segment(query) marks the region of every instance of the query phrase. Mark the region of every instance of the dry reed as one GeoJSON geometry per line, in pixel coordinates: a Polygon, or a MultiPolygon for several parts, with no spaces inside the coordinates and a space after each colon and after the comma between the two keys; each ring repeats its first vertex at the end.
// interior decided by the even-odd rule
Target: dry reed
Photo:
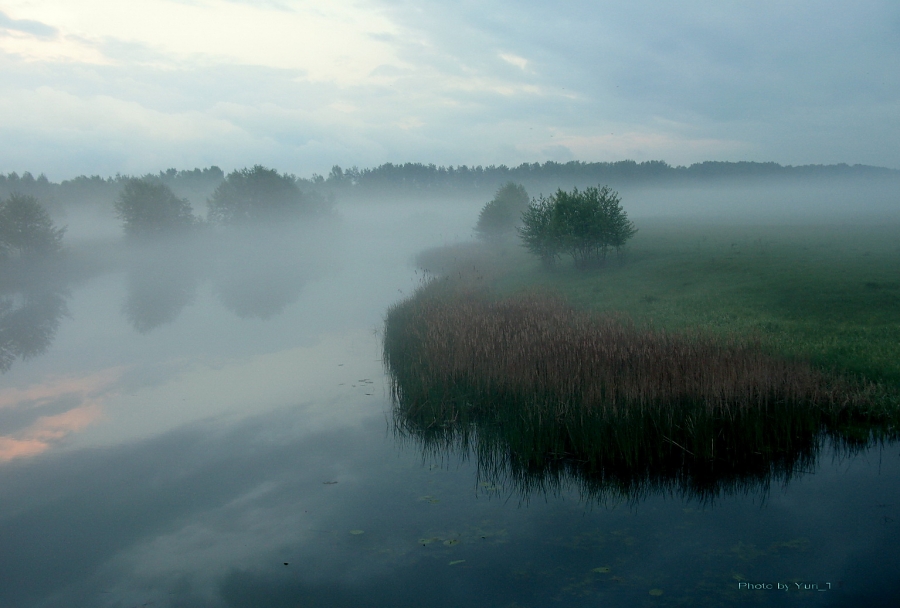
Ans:
{"type": "Polygon", "coordinates": [[[624,317],[579,312],[553,296],[535,293],[497,301],[447,283],[433,282],[391,309],[386,317],[384,359],[391,374],[397,427],[422,438],[433,447],[455,443],[475,446],[482,466],[518,477],[521,486],[535,483],[529,472],[541,471],[557,481],[566,470],[594,488],[597,483],[633,489],[681,478],[680,486],[702,486],[723,475],[733,487],[748,475],[760,480],[779,470],[785,479],[797,468],[808,467],[823,430],[835,437],[839,426],[879,416],[873,404],[878,389],[829,376],[803,362],[776,359],[752,342],[652,331],[637,326],[624,317]]]}

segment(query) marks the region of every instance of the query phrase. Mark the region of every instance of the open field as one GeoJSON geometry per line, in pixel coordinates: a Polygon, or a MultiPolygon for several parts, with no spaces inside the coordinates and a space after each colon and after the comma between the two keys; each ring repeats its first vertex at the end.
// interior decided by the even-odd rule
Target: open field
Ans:
{"type": "MultiPolygon", "coordinates": [[[[691,330],[753,338],[774,354],[806,360],[821,368],[896,386],[900,383],[900,238],[897,224],[849,226],[818,225],[746,226],[693,225],[647,220],[638,223],[639,230],[621,262],[611,261],[603,268],[591,271],[576,271],[565,259],[556,272],[543,271],[540,264],[513,243],[486,258],[483,268],[477,269],[492,289],[503,295],[534,287],[552,289],[578,308],[623,312],[639,323],[666,330],[691,330]]],[[[468,258],[464,266],[470,270],[477,264],[468,258]]]]}

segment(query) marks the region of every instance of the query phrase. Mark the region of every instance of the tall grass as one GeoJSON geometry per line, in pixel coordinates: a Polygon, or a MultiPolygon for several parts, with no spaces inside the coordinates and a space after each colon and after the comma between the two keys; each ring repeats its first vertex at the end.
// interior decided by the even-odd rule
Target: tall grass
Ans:
{"type": "Polygon", "coordinates": [[[725,489],[770,482],[773,474],[782,479],[811,464],[825,434],[849,447],[895,432],[896,409],[879,387],[827,375],[805,363],[774,358],[755,343],[688,333],[655,332],[637,326],[621,315],[580,312],[557,298],[534,291],[498,301],[449,281],[435,281],[390,309],[386,317],[384,359],[391,376],[396,428],[423,441],[430,450],[456,446],[475,450],[483,472],[508,476],[524,491],[576,478],[588,494],[634,494],[665,486],[708,496],[725,489]]]}

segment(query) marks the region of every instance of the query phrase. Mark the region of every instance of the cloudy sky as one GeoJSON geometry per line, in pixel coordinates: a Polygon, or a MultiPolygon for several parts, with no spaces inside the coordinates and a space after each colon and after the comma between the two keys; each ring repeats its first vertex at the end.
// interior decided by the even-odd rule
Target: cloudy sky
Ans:
{"type": "Polygon", "coordinates": [[[708,160],[751,160],[798,164],[848,162],[900,168],[900,4],[895,0],[757,0],[753,2],[632,0],[628,2],[565,0],[556,3],[524,1],[350,0],[0,0],[0,172],[44,172],[54,181],[83,173],[106,175],[219,165],[225,170],[260,163],[302,175],[327,172],[333,164],[371,166],[387,162],[433,162],[437,164],[509,164],[550,160],[665,160],[676,165],[708,160]]]}

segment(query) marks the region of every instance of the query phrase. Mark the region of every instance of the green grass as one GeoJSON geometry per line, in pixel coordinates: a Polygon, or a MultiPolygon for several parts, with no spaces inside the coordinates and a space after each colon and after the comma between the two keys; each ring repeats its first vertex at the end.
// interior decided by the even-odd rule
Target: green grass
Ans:
{"type": "Polygon", "coordinates": [[[786,226],[768,227],[698,226],[659,221],[639,223],[640,229],[621,262],[611,261],[604,268],[588,271],[575,270],[565,259],[556,272],[543,270],[538,261],[512,245],[501,255],[491,256],[493,288],[502,295],[540,286],[560,294],[577,307],[594,310],[625,312],[637,322],[668,330],[700,329],[706,332],[756,338],[774,354],[806,360],[822,368],[900,387],[900,238],[900,226],[786,226]]]}

